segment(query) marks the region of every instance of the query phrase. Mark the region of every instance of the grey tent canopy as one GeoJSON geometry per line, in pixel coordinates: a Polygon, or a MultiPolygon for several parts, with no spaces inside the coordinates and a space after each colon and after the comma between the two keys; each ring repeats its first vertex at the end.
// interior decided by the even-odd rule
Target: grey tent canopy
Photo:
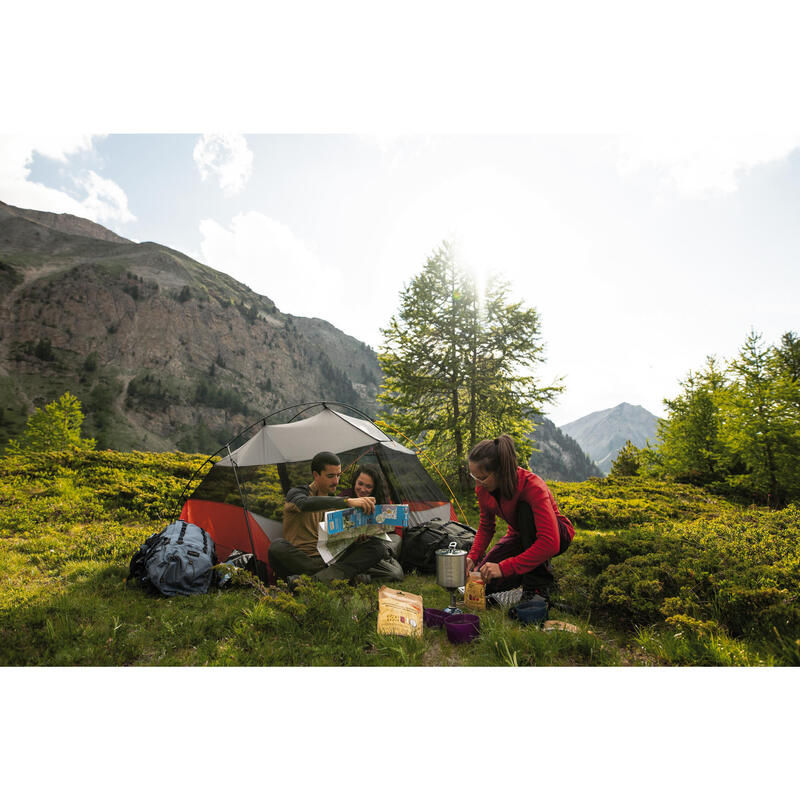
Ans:
{"type": "Polygon", "coordinates": [[[357,464],[372,466],[381,475],[387,496],[382,501],[409,504],[410,526],[432,519],[455,519],[449,499],[424,468],[415,451],[395,441],[377,427],[371,419],[352,407],[330,402],[317,402],[294,407],[264,418],[241,433],[210,458],[223,454],[183,505],[180,518],[204,528],[214,539],[219,559],[224,560],[234,549],[254,553],[261,577],[272,580],[268,557],[269,543],[281,537],[284,496],[291,486],[311,483],[310,461],[316,453],[327,449],[340,456],[345,485],[356,476],[349,474],[357,464]],[[296,412],[289,422],[267,424],[267,420],[287,411],[296,412]],[[330,406],[343,406],[360,417],[338,410],[330,406]]]}

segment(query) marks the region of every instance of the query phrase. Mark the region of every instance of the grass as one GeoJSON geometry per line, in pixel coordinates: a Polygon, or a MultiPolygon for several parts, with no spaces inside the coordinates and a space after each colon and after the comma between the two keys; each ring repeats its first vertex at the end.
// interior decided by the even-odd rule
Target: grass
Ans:
{"type": "MultiPolygon", "coordinates": [[[[800,624],[796,621],[800,511],[790,508],[782,512],[738,508],[695,490],[638,483],[553,484],[562,508],[587,509],[598,502],[611,528],[580,529],[571,549],[554,562],[562,599],[571,612],[551,611],[551,617],[576,624],[579,633],[544,630],[510,621],[501,609],[481,612],[481,635],[468,646],[451,645],[443,630],[423,629],[423,637],[396,637],[377,634],[377,586],[325,586],[306,580],[294,596],[281,587],[266,587],[246,573],[237,574],[231,587],[200,596],[168,598],[152,596],[127,580],[129,559],[140,543],[174,516],[178,497],[204,455],[121,453],[107,451],[0,459],[0,665],[68,666],[73,665],[479,666],[776,665],[800,663],[800,624]],[[652,492],[654,512],[648,525],[630,523],[631,515],[652,492]],[[618,517],[608,517],[613,499],[618,517]]],[[[411,575],[401,584],[404,590],[422,595],[426,607],[444,608],[450,596],[431,576],[411,575]]],[[[475,526],[477,509],[471,499],[461,504],[475,526]]]]}

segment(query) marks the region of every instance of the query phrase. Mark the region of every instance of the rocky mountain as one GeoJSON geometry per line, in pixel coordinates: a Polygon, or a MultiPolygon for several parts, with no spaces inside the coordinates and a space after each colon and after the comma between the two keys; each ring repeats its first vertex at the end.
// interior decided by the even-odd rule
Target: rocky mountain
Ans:
{"type": "Polygon", "coordinates": [[[293,404],[323,399],[351,404],[373,416],[377,410],[375,398],[383,377],[374,350],[325,321],[282,314],[273,302],[230,277],[165,246],[153,242],[133,243],[90,221],[70,215],[20,209],[0,202],[0,448],[21,430],[30,411],[69,390],[81,399],[86,416],[85,433],[97,438],[99,446],[120,449],[214,451],[238,431],[267,413],[293,404]]]}
{"type": "Polygon", "coordinates": [[[529,464],[531,470],[546,480],[565,481],[582,481],[592,477],[602,477],[603,473],[582,449],[576,440],[565,434],[548,418],[537,416],[535,420],[537,424],[533,437],[537,449],[531,457],[529,464]]]}
{"type": "Polygon", "coordinates": [[[636,447],[644,447],[648,441],[655,443],[657,435],[657,417],[641,406],[622,403],[615,407],[595,412],[562,426],[561,430],[574,439],[593,460],[603,473],[607,475],[618,452],[629,439],[636,447]]]}

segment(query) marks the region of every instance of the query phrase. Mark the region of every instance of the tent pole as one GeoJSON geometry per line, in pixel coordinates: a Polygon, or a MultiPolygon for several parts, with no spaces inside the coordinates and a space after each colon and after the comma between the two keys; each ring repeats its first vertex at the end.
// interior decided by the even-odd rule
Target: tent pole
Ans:
{"type": "Polygon", "coordinates": [[[251,528],[249,524],[249,516],[244,493],[238,474],[238,470],[236,462],[232,457],[231,449],[228,445],[228,454],[231,460],[234,475],[240,495],[243,509],[244,517],[253,556],[256,566],[256,572],[259,578],[262,578],[261,570],[258,565],[260,563],[255,552],[254,543],[251,528]]]}

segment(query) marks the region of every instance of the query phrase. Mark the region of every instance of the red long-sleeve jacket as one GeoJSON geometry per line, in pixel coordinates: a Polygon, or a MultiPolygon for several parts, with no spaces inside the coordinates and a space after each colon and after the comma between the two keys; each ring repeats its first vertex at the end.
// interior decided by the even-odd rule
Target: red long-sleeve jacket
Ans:
{"type": "Polygon", "coordinates": [[[536,531],[536,540],[529,548],[518,555],[501,561],[499,565],[504,577],[514,574],[523,574],[532,570],[557,554],[560,548],[559,519],[568,526],[573,537],[575,532],[572,524],[559,510],[551,491],[541,478],[528,470],[517,467],[518,480],[517,489],[512,497],[507,499],[498,494],[499,500],[482,486],[476,484],[476,493],[479,501],[480,521],[478,530],[468,556],[475,564],[479,562],[495,533],[495,517],[499,516],[508,522],[508,536],[518,536],[517,505],[520,500],[527,502],[532,509],[536,531]]]}

